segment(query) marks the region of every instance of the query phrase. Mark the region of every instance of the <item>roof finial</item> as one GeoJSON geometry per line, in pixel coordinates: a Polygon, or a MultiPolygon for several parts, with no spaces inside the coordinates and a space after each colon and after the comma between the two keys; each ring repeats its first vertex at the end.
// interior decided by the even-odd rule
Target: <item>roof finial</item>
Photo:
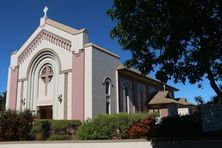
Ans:
{"type": "Polygon", "coordinates": [[[44,14],[44,18],[48,17],[47,16],[48,7],[46,5],[43,10],[44,14]]]}

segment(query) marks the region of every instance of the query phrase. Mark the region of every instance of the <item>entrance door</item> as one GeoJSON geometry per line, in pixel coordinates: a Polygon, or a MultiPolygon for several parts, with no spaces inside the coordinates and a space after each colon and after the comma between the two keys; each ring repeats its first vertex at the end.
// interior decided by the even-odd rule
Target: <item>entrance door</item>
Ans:
{"type": "Polygon", "coordinates": [[[40,105],[39,110],[40,119],[52,119],[52,106],[41,106],[40,105]]]}

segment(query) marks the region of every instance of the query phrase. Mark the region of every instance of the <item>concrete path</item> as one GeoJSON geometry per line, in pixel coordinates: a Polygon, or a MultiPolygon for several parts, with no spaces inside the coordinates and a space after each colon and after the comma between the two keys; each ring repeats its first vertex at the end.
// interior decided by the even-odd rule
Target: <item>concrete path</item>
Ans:
{"type": "Polygon", "coordinates": [[[75,142],[67,141],[67,142],[62,141],[50,142],[6,142],[0,143],[0,148],[152,148],[150,142],[143,140],[131,141],[125,140],[127,141],[79,141],[75,142]]]}

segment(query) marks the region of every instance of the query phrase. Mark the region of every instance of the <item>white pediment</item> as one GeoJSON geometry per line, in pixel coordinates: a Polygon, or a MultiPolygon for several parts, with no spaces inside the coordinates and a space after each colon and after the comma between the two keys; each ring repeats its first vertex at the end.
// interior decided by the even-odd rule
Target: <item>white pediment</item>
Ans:
{"type": "Polygon", "coordinates": [[[40,25],[35,31],[23,45],[15,54],[16,54],[17,61],[17,65],[21,65],[27,58],[27,57],[31,55],[34,50],[40,45],[43,40],[44,40],[61,48],[67,51],[69,51],[71,52],[76,45],[81,45],[76,48],[82,49],[84,43],[75,43],[74,47],[72,47],[72,42],[75,42],[75,40],[81,41],[85,40],[83,39],[79,40],[78,38],[74,37],[87,32],[85,31],[87,30],[83,29],[78,30],[62,24],[51,19],[47,18],[41,18],[40,21],[40,25]],[[41,23],[42,20],[44,20],[44,23],[41,23]]]}
{"type": "Polygon", "coordinates": [[[18,56],[18,65],[22,64],[31,53],[35,50],[37,46],[39,46],[43,40],[45,40],[53,44],[54,44],[63,49],[71,52],[71,41],[61,37],[60,36],[43,29],[34,37],[34,38],[23,50],[18,56]]]}

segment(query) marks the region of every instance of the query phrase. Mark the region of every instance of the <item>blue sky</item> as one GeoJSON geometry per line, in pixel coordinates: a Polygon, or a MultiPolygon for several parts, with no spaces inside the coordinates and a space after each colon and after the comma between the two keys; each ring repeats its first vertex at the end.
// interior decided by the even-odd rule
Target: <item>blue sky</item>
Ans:
{"type": "MultiPolygon", "coordinates": [[[[44,6],[48,6],[48,17],[55,20],[67,25],[78,29],[82,28],[86,28],[88,32],[90,41],[110,50],[115,53],[121,56],[121,61],[123,62],[130,57],[130,53],[122,51],[117,41],[110,38],[109,34],[115,23],[110,20],[106,13],[107,10],[112,7],[112,0],[18,0],[1,0],[0,3],[0,71],[0,92],[6,91],[7,85],[7,75],[8,69],[10,62],[10,56],[12,52],[20,48],[22,45],[34,31],[39,25],[39,19],[44,15],[42,9],[43,11],[44,6]]],[[[191,85],[187,82],[185,85],[181,84],[175,84],[171,81],[167,83],[181,90],[175,93],[176,97],[185,97],[189,100],[193,102],[194,96],[201,96],[204,98],[208,99],[215,94],[210,86],[208,81],[204,80],[202,89],[198,88],[197,85],[191,85]]],[[[149,74],[154,77],[153,73],[149,74]]]]}

